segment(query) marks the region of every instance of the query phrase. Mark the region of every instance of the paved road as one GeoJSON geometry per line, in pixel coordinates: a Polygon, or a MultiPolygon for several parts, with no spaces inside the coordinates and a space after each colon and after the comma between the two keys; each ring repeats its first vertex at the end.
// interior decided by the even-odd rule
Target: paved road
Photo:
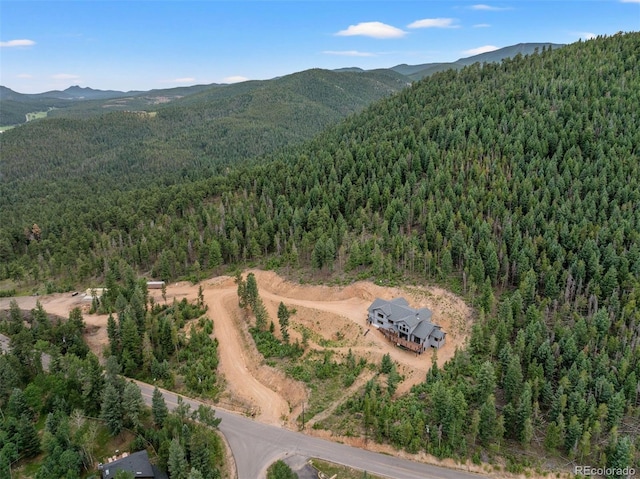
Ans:
{"type": "MultiPolygon", "coordinates": [[[[266,477],[266,468],[276,460],[294,456],[308,458],[319,458],[394,479],[478,479],[484,477],[477,474],[433,466],[368,451],[306,435],[278,427],[260,423],[235,413],[216,408],[216,416],[221,418],[220,429],[226,438],[233,453],[237,469],[238,479],[262,479],[266,477]]],[[[136,381],[141,390],[143,398],[147,405],[151,405],[154,386],[136,381]]],[[[177,404],[177,394],[161,389],[168,407],[172,410],[177,404]]],[[[0,334],[0,349],[7,352],[9,345],[9,338],[0,334]]],[[[202,402],[183,397],[184,402],[190,405],[192,410],[196,409],[202,402]]]]}
{"type": "MultiPolygon", "coordinates": [[[[295,455],[310,458],[316,457],[394,479],[478,479],[485,476],[428,465],[368,451],[306,435],[277,427],[260,423],[240,415],[216,408],[216,415],[222,419],[220,430],[225,436],[233,452],[237,467],[238,479],[265,479],[267,467],[276,460],[295,455]]],[[[138,382],[145,402],[150,405],[154,386],[138,382]]],[[[162,391],[169,409],[177,405],[177,394],[166,391],[162,391]]],[[[201,403],[191,399],[183,398],[194,410],[201,403]]]]}

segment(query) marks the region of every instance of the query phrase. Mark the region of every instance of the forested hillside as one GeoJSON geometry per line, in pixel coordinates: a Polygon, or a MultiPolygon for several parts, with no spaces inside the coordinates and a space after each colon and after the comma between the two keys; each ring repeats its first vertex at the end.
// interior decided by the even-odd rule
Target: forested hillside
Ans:
{"type": "Polygon", "coordinates": [[[87,277],[105,275],[109,260],[116,257],[166,280],[221,265],[262,259],[270,264],[344,270],[384,279],[406,273],[428,280],[442,280],[461,290],[481,311],[469,347],[402,401],[396,401],[373,383],[364,395],[349,402],[350,411],[363,411],[363,426],[378,438],[414,450],[424,449],[439,455],[468,455],[483,446],[494,452],[505,445],[539,448],[588,464],[627,465],[637,460],[638,441],[640,297],[640,125],[636,107],[640,103],[640,33],[596,39],[492,64],[438,73],[344,121],[304,146],[258,164],[229,168],[224,175],[167,187],[84,197],[56,197],[56,205],[44,198],[36,209],[32,199],[37,186],[3,182],[1,215],[11,222],[0,240],[1,275],[19,280],[48,277],[70,284],[87,277]]]}
{"type": "Polygon", "coordinates": [[[145,408],[140,387],[119,374],[137,375],[177,389],[183,385],[190,394],[211,397],[216,385],[217,343],[208,336],[214,325],[203,314],[202,305],[190,304],[185,300],[168,305],[154,304],[147,293],[145,280],[136,281],[134,271],[127,268],[121,272],[123,286],[112,282],[116,318],[109,317],[109,348],[105,369],[83,340],[86,328],[80,308],[72,309],[68,318],[50,317],[39,302],[32,311],[21,311],[17,303],[12,301],[9,311],[0,311],[0,332],[10,336],[9,351],[0,353],[0,454],[0,478],[31,477],[38,479],[96,477],[98,464],[111,457],[116,448],[133,452],[147,448],[155,464],[173,477],[186,477],[189,471],[199,470],[201,478],[212,479],[224,478],[225,460],[223,441],[214,430],[221,423],[211,408],[202,405],[192,411],[180,398],[174,411],[170,412],[160,391],[156,388],[152,396],[151,411],[145,408]],[[187,338],[183,329],[186,319],[200,317],[197,326],[192,324],[187,338]]]}
{"type": "MultiPolygon", "coordinates": [[[[102,115],[107,111],[155,111],[158,107],[184,98],[178,105],[193,107],[195,113],[199,110],[216,111],[216,101],[244,95],[255,90],[269,104],[273,104],[274,100],[280,101],[280,108],[291,101],[309,103],[305,96],[314,97],[322,104],[333,103],[329,107],[349,114],[380,98],[385,91],[396,91],[404,87],[407,83],[447,69],[458,69],[474,63],[497,62],[519,54],[526,55],[545,48],[561,48],[563,44],[537,43],[522,43],[446,63],[431,63],[416,65],[398,65],[392,68],[366,71],[359,68],[347,68],[330,71],[316,69],[269,80],[249,81],[233,84],[221,84],[199,85],[147,91],[135,91],[123,92],[108,90],[97,90],[73,86],[61,91],[52,91],[36,94],[20,94],[0,85],[0,127],[25,123],[27,114],[39,111],[48,111],[48,118],[88,118],[102,115]],[[272,97],[270,90],[272,86],[280,90],[288,90],[289,95],[272,97]]],[[[320,116],[321,111],[314,115],[306,109],[303,121],[320,116]]],[[[257,101],[256,112],[260,118],[261,101],[257,101]]],[[[285,115],[282,119],[285,123],[290,120],[285,115]]],[[[244,98],[244,105],[252,101],[244,98]]],[[[226,111],[222,103],[222,111],[226,111]]]]}
{"type": "Polygon", "coordinates": [[[26,115],[29,113],[48,110],[55,107],[64,107],[69,105],[70,101],[66,99],[56,98],[44,98],[16,93],[6,87],[0,86],[0,125],[9,125],[18,124],[26,122],[26,115]]]}
{"type": "Polygon", "coordinates": [[[533,54],[547,48],[557,49],[563,47],[565,44],[541,43],[522,43],[510,46],[460,59],[454,62],[438,63],[431,63],[419,65],[397,65],[391,69],[405,75],[412,80],[419,80],[434,74],[440,72],[450,69],[460,69],[466,66],[476,63],[498,63],[507,58],[512,58],[519,54],[524,55],[533,54]]]}
{"type": "MultiPolygon", "coordinates": [[[[341,73],[322,70],[310,70],[273,80],[210,88],[163,106],[157,106],[154,112],[134,111],[115,112],[94,116],[38,121],[4,133],[1,139],[2,161],[0,192],[6,199],[5,205],[13,209],[13,217],[19,216],[14,208],[34,209],[44,195],[55,201],[66,201],[69,195],[94,198],[98,194],[111,195],[112,190],[127,190],[204,178],[220,172],[229,164],[268,153],[285,146],[300,143],[348,115],[406,86],[408,81],[401,75],[390,71],[379,72],[341,73]]],[[[59,113],[74,116],[74,109],[67,109],[59,113]]]]}

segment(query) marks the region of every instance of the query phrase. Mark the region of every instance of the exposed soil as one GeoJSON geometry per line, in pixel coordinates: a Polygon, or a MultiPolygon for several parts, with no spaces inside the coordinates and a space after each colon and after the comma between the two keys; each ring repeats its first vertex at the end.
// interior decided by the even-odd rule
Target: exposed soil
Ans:
{"type": "MultiPolygon", "coordinates": [[[[405,380],[399,385],[397,395],[402,394],[423,380],[435,356],[429,351],[420,356],[390,344],[376,328],[369,328],[366,321],[367,309],[376,297],[389,299],[403,295],[413,307],[429,307],[433,312],[433,320],[447,332],[446,343],[436,354],[439,367],[453,356],[456,348],[463,347],[470,331],[472,311],[462,300],[446,290],[432,286],[384,287],[363,280],[344,287],[296,284],[271,271],[252,270],[256,277],[261,296],[273,321],[277,324],[277,309],[280,302],[297,311],[290,320],[291,341],[301,340],[303,326],[311,332],[309,340],[310,347],[320,349],[327,347],[336,352],[337,357],[345,356],[350,348],[356,356],[378,363],[386,352],[398,363],[398,370],[405,380]]],[[[245,314],[239,307],[234,279],[228,276],[220,276],[201,282],[205,302],[209,307],[208,315],[214,322],[214,335],[219,339],[220,373],[226,382],[225,391],[221,398],[221,406],[242,411],[264,422],[292,427],[308,394],[304,385],[285,376],[282,372],[264,364],[251,339],[245,314]]],[[[69,293],[34,297],[17,298],[22,309],[32,309],[39,298],[47,312],[67,317],[73,307],[82,307],[87,328],[85,338],[92,351],[102,358],[103,349],[108,343],[106,329],[107,315],[88,314],[90,304],[82,299],[81,295],[73,296],[69,293]]],[[[197,298],[198,286],[187,282],[168,284],[166,291],[166,301],[197,298]]],[[[165,302],[160,290],[150,290],[150,294],[156,302],[165,302]]],[[[10,299],[2,298],[0,302],[0,309],[8,309],[10,299]]]]}
{"type": "MultiPolygon", "coordinates": [[[[453,356],[455,349],[463,347],[470,333],[473,312],[462,300],[447,290],[430,286],[383,287],[364,280],[344,287],[297,284],[270,271],[250,270],[255,274],[261,296],[273,321],[277,324],[277,309],[280,301],[297,312],[291,317],[289,330],[292,341],[301,340],[303,327],[311,331],[309,346],[316,349],[330,348],[338,359],[345,356],[350,348],[356,356],[378,363],[386,352],[398,363],[400,374],[405,377],[396,394],[402,394],[423,380],[432,363],[433,352],[418,355],[396,347],[385,339],[379,331],[368,327],[366,322],[367,308],[376,297],[389,299],[403,295],[413,307],[429,307],[433,312],[433,321],[447,333],[446,343],[437,353],[437,362],[440,367],[453,356]]],[[[204,300],[209,307],[208,315],[214,322],[214,336],[218,337],[220,360],[219,371],[226,383],[219,406],[244,412],[263,422],[293,428],[308,393],[304,385],[287,377],[280,371],[266,365],[257,351],[249,334],[245,313],[238,307],[237,288],[232,277],[221,276],[202,281],[204,300]]],[[[73,308],[81,307],[86,325],[85,339],[92,351],[102,359],[104,349],[108,344],[105,315],[89,314],[90,302],[82,300],[83,294],[74,296],[66,293],[34,297],[15,297],[21,309],[33,309],[38,299],[49,314],[66,317],[73,308]]],[[[336,437],[331,432],[307,427],[305,433],[396,456],[416,457],[387,445],[377,444],[364,438],[336,437]]],[[[166,303],[184,298],[196,300],[199,286],[186,282],[168,284],[166,291],[166,303]]],[[[489,465],[476,466],[468,462],[462,468],[498,477],[515,477],[492,469],[489,465]]],[[[462,467],[449,459],[441,461],[422,452],[417,458],[421,461],[453,468],[462,467]]],[[[352,387],[345,391],[345,398],[371,375],[365,371],[352,387]]],[[[311,420],[307,426],[326,417],[339,403],[335,403],[311,420]]],[[[165,302],[160,290],[149,290],[150,294],[158,304],[165,302]]],[[[0,298],[0,311],[9,309],[11,298],[0,298]]],[[[527,477],[539,477],[530,473],[527,477]]]]}

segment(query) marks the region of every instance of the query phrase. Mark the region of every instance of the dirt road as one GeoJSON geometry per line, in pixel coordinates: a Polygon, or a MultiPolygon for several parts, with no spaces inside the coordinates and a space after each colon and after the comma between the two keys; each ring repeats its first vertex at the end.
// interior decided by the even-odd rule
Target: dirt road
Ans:
{"type": "MultiPolygon", "coordinates": [[[[280,302],[297,311],[290,320],[291,341],[300,340],[302,327],[312,332],[309,346],[320,349],[327,347],[334,351],[338,360],[351,350],[355,355],[377,363],[386,352],[399,364],[399,373],[405,377],[396,394],[402,394],[424,379],[433,359],[431,352],[419,355],[400,349],[390,343],[374,328],[369,329],[366,322],[367,308],[376,297],[389,299],[403,295],[413,307],[429,307],[433,312],[433,320],[447,332],[446,345],[436,352],[439,366],[452,357],[456,347],[463,347],[470,330],[472,312],[461,299],[443,289],[426,286],[416,286],[397,288],[382,287],[370,282],[361,281],[342,287],[318,285],[303,285],[289,281],[271,271],[251,270],[256,277],[260,294],[273,321],[277,324],[277,309],[280,302]]],[[[236,284],[230,276],[221,276],[202,281],[204,301],[209,307],[208,315],[214,322],[214,336],[218,338],[220,359],[219,372],[227,383],[221,399],[223,405],[254,416],[262,422],[293,427],[302,405],[307,399],[307,391],[304,385],[287,377],[281,372],[267,365],[256,350],[248,331],[248,325],[238,304],[236,284]]],[[[66,317],[72,308],[82,307],[87,328],[85,337],[92,351],[102,358],[102,350],[108,343],[106,331],[107,315],[88,314],[89,304],[68,293],[49,296],[17,298],[22,309],[32,309],[38,299],[48,312],[66,317]]],[[[197,298],[199,286],[186,282],[168,284],[165,301],[197,298]]],[[[165,302],[160,290],[150,290],[150,294],[156,302],[165,302]]],[[[0,302],[0,309],[8,309],[10,300],[4,297],[0,302]]]]}

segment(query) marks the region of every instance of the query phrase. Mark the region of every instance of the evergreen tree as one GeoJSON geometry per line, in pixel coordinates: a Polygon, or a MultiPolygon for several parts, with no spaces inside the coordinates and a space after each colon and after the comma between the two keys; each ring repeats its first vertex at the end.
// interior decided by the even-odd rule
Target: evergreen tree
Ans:
{"type": "Polygon", "coordinates": [[[619,439],[618,440],[614,435],[608,449],[607,460],[607,467],[615,470],[613,477],[620,478],[627,477],[622,474],[617,474],[618,470],[623,471],[632,467],[634,448],[633,443],[629,436],[625,436],[619,439]]]}
{"type": "Polygon", "coordinates": [[[125,318],[122,324],[122,359],[124,374],[128,376],[133,376],[142,363],[142,339],[135,322],[128,314],[125,314],[125,318]]]}
{"type": "Polygon", "coordinates": [[[494,393],[496,382],[495,370],[492,363],[489,361],[485,361],[481,366],[477,378],[477,397],[479,403],[484,403],[489,396],[494,393]]]}
{"type": "Polygon", "coordinates": [[[127,382],[122,395],[122,404],[124,415],[124,422],[125,426],[134,429],[138,429],[141,425],[140,416],[143,410],[144,404],[140,389],[134,382],[127,382]]]}
{"type": "Polygon", "coordinates": [[[383,357],[381,362],[380,371],[381,373],[385,374],[389,374],[394,366],[389,353],[386,353],[383,357]]]}
{"type": "Polygon", "coordinates": [[[163,396],[159,389],[155,387],[153,392],[152,399],[152,412],[153,420],[155,425],[160,428],[164,426],[164,423],[168,415],[168,410],[163,396]]]}
{"type": "Polygon", "coordinates": [[[255,311],[257,303],[259,298],[258,287],[256,279],[254,273],[248,273],[246,281],[246,296],[248,305],[255,311]]]}
{"type": "Polygon", "coordinates": [[[23,415],[20,419],[17,424],[16,440],[15,441],[17,448],[22,457],[30,458],[40,454],[40,439],[33,423],[27,416],[23,415]]]}
{"type": "Polygon", "coordinates": [[[277,315],[279,320],[280,328],[283,340],[285,343],[289,343],[289,337],[288,328],[289,324],[290,312],[284,303],[280,302],[277,315]]]}
{"type": "Polygon", "coordinates": [[[167,463],[168,469],[171,479],[186,479],[187,477],[188,464],[186,460],[184,450],[178,439],[174,438],[171,442],[169,449],[169,454],[167,463]]]}
{"type": "Polygon", "coordinates": [[[108,381],[104,389],[101,410],[101,416],[105,421],[112,436],[118,435],[121,431],[123,427],[123,407],[120,394],[116,388],[111,382],[108,381]]]}
{"type": "Polygon", "coordinates": [[[111,356],[119,357],[121,345],[120,344],[120,337],[119,330],[114,319],[112,314],[110,313],[107,320],[107,331],[109,342],[111,356]]]}

